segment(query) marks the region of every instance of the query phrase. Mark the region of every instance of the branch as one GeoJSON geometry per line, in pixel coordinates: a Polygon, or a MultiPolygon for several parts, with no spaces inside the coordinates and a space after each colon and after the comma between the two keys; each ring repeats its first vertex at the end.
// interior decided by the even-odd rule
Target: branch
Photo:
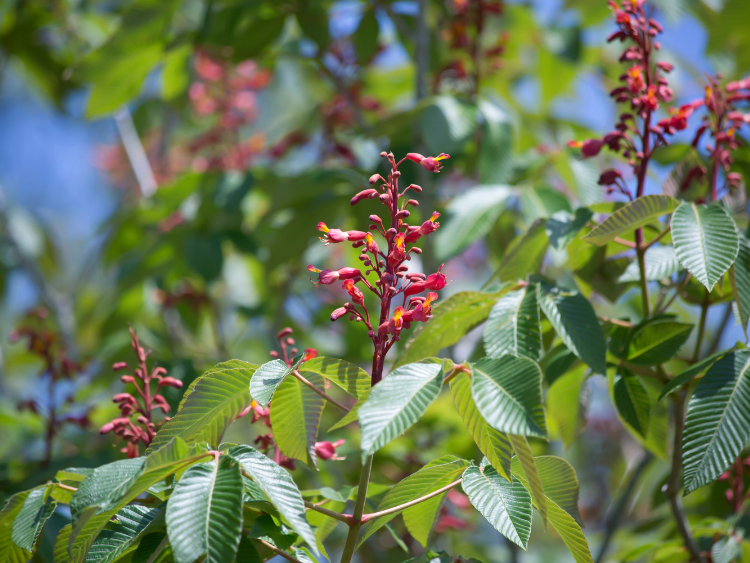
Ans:
{"type": "Polygon", "coordinates": [[[354,522],[352,516],[348,514],[342,514],[325,508],[305,500],[304,503],[307,508],[341,521],[345,523],[350,526],[354,526],[354,522]]]}
{"type": "Polygon", "coordinates": [[[367,457],[362,466],[359,482],[353,517],[354,525],[351,526],[348,533],[340,562],[343,563],[350,563],[354,554],[359,531],[364,520],[363,517],[364,508],[367,498],[367,490],[372,467],[373,455],[367,457]]]}
{"type": "Polygon", "coordinates": [[[270,543],[260,539],[255,540],[258,541],[267,548],[283,558],[293,563],[303,563],[298,559],[284,551],[277,548],[270,543]]]}
{"type": "Polygon", "coordinates": [[[348,413],[350,409],[341,404],[329,396],[322,390],[317,387],[301,375],[297,370],[293,370],[292,373],[298,380],[322,397],[331,403],[343,412],[348,413]]]}
{"type": "Polygon", "coordinates": [[[646,250],[661,239],[661,238],[671,231],[671,226],[668,226],[662,231],[653,239],[647,243],[643,245],[642,245],[641,249],[644,251],[646,250]]]}
{"type": "Polygon", "coordinates": [[[637,247],[636,243],[628,241],[619,237],[615,237],[612,241],[632,249],[636,249],[637,247]]]}
{"type": "Polygon", "coordinates": [[[447,491],[458,485],[462,482],[462,478],[459,479],[443,487],[415,500],[378,512],[363,515],[361,521],[363,523],[378,517],[398,512],[405,509],[430,499],[447,491]]]}
{"type": "Polygon", "coordinates": [[[628,328],[631,328],[635,326],[633,323],[626,321],[603,316],[599,316],[598,319],[603,322],[611,324],[628,328]]]}

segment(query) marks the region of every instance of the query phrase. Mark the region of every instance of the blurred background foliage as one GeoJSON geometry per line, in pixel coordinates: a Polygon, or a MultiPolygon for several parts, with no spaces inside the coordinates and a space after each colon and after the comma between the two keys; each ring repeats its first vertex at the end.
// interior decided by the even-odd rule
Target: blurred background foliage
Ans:
{"type": "MultiPolygon", "coordinates": [[[[128,327],[133,326],[154,360],[186,385],[215,362],[231,358],[264,363],[280,329],[292,325],[298,345],[369,367],[370,345],[365,333],[328,320],[341,298],[336,289],[312,287],[306,267],[356,265],[355,250],[338,246],[324,252],[315,228],[319,220],[343,229],[362,228],[373,206],[350,207],[349,200],[380,167],[380,150],[452,155],[440,176],[407,167],[404,180],[422,185],[421,217],[440,210],[442,226],[425,249],[420,270],[431,273],[441,264],[451,284],[443,294],[481,288],[495,277],[514,239],[538,218],[607,200],[597,180],[607,157],[583,161],[565,142],[608,132],[617,114],[607,95],[621,72],[618,48],[604,42],[612,28],[605,0],[492,1],[488,0],[5,0],[0,7],[0,350],[0,499],[49,479],[61,467],[98,465],[124,456],[111,437],[96,430],[118,413],[109,397],[123,389],[111,363],[131,359],[128,327]]],[[[661,487],[666,477],[667,438],[656,431],[645,445],[623,427],[611,407],[603,378],[583,379],[583,368],[566,373],[566,386],[551,386],[546,402],[556,441],[533,444],[536,453],[551,452],[571,460],[581,483],[581,513],[594,554],[607,534],[612,512],[625,488],[633,492],[609,554],[618,561],[639,559],[630,551],[654,538],[657,561],[680,561],[676,546],[658,541],[671,522],[661,487]]],[[[750,3],[745,0],[653,0],[653,12],[665,25],[662,58],[674,63],[675,105],[701,96],[705,72],[736,79],[750,72],[750,3]]],[[[378,455],[374,483],[393,483],[446,451],[471,459],[477,452],[445,395],[429,409],[424,423],[378,455]]],[[[554,533],[538,534],[530,554],[520,554],[458,499],[443,510],[436,547],[484,561],[567,561],[570,557],[554,533]]],[[[590,295],[593,289],[574,272],[584,266],[599,268],[595,302],[612,316],[637,316],[639,296],[591,257],[598,249],[577,241],[542,264],[546,275],[590,295]]],[[[361,553],[361,561],[398,561],[422,550],[397,523],[361,553]]],[[[722,481],[686,497],[687,510],[710,521],[730,513],[722,481]]],[[[687,130],[659,155],[646,191],[660,194],[673,166],[685,156],[694,130],[687,130]]],[[[297,480],[337,487],[356,480],[343,463],[329,461],[320,475],[297,464],[297,480]]],[[[708,340],[713,348],[732,346],[743,332],[720,312],[709,319],[708,340]]],[[[445,353],[458,361],[481,356],[480,328],[445,353]]],[[[259,430],[246,417],[230,428],[227,441],[252,443],[259,430]]],[[[37,558],[51,562],[51,540],[67,516],[57,511],[37,558]]],[[[356,456],[356,434],[344,429],[325,438],[349,440],[338,452],[356,456]]],[[[750,173],[750,150],[736,151],[737,169],[750,173]]],[[[554,377],[560,356],[544,366],[550,383],[554,377]]],[[[164,392],[174,410],[183,391],[164,392]]],[[[685,316],[696,316],[695,305],[681,304],[685,316]]]]}

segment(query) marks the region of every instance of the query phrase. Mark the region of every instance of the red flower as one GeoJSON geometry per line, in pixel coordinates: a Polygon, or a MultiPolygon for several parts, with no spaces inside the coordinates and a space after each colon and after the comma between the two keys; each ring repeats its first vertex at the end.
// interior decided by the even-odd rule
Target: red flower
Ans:
{"type": "Polygon", "coordinates": [[[389,265],[393,267],[395,266],[405,259],[406,255],[406,248],[405,241],[406,233],[402,232],[397,234],[394,238],[394,246],[392,251],[388,258],[389,265]]]}
{"type": "Polygon", "coordinates": [[[604,144],[604,142],[600,139],[589,139],[583,142],[577,141],[570,141],[567,143],[570,148],[581,148],[581,153],[584,158],[595,156],[599,153],[604,144]]]}
{"type": "Polygon", "coordinates": [[[330,243],[338,243],[348,241],[356,242],[357,241],[362,240],[366,237],[368,233],[354,230],[350,231],[342,231],[339,229],[329,229],[324,222],[319,222],[317,228],[317,229],[325,234],[321,239],[327,246],[330,243]]]}
{"type": "Polygon", "coordinates": [[[381,324],[377,331],[381,334],[387,334],[398,335],[403,328],[405,309],[402,307],[397,307],[392,318],[388,321],[381,324]]]}
{"type": "Polygon", "coordinates": [[[441,160],[447,159],[451,158],[448,154],[442,153],[436,157],[425,157],[418,153],[408,153],[406,158],[421,165],[429,171],[438,173],[442,168],[441,160]]]}
{"type": "Polygon", "coordinates": [[[314,447],[317,458],[324,460],[341,460],[345,459],[345,456],[338,456],[336,453],[336,449],[344,444],[345,440],[341,439],[333,443],[326,441],[316,442],[314,447]]]}
{"type": "Polygon", "coordinates": [[[334,283],[340,279],[345,280],[361,277],[361,272],[357,269],[347,267],[336,270],[320,270],[312,265],[308,265],[308,271],[319,274],[319,279],[316,285],[322,284],[325,285],[329,285],[334,283]]]}
{"type": "Polygon", "coordinates": [[[440,217],[440,213],[434,211],[431,218],[423,223],[420,227],[416,227],[407,234],[405,240],[406,243],[411,243],[417,240],[422,236],[425,236],[435,231],[441,225],[435,221],[440,217]]]}
{"type": "Polygon", "coordinates": [[[349,294],[354,302],[360,305],[364,304],[364,296],[362,292],[356,287],[354,280],[349,279],[344,282],[343,287],[349,294]]]}

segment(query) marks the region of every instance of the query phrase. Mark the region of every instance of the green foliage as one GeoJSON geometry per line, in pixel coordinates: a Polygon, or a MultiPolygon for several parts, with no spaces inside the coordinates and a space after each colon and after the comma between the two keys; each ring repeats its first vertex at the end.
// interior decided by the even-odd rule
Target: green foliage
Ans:
{"type": "Polygon", "coordinates": [[[58,504],[50,496],[50,486],[43,486],[29,491],[21,509],[12,523],[12,540],[15,545],[23,550],[33,552],[39,535],[46,522],[54,512],[58,504]]]}
{"type": "Polygon", "coordinates": [[[614,401],[620,415],[633,429],[644,437],[647,435],[651,408],[646,390],[636,375],[632,374],[625,368],[619,368],[613,378],[612,390],[614,401]]]}
{"type": "Polygon", "coordinates": [[[492,309],[485,325],[483,335],[485,350],[488,357],[497,358],[505,354],[524,356],[538,361],[541,350],[541,332],[536,290],[532,285],[524,289],[513,291],[500,298],[492,309]]]}
{"type": "Polygon", "coordinates": [[[637,199],[618,209],[594,229],[585,236],[584,240],[597,246],[602,246],[612,241],[617,237],[621,237],[649,223],[663,215],[671,212],[678,208],[679,202],[670,196],[658,195],[646,195],[637,199]]]}
{"type": "Polygon", "coordinates": [[[105,527],[100,533],[92,545],[86,559],[86,563],[92,563],[96,562],[107,563],[114,561],[122,555],[133,552],[140,547],[140,541],[148,529],[160,516],[163,521],[163,513],[161,509],[135,505],[130,505],[121,509],[115,516],[116,522],[105,527]]]}

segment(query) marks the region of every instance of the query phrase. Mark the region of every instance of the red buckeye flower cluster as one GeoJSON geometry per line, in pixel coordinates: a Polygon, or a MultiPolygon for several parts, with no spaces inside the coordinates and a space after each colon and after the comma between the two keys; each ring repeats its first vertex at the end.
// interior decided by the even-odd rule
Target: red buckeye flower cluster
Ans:
{"type": "Polygon", "coordinates": [[[170,420],[168,416],[158,423],[153,421],[152,410],[161,409],[165,414],[171,410],[165,398],[157,392],[163,387],[182,388],[182,382],[174,378],[166,376],[167,372],[164,367],[155,367],[150,372],[146,363],[149,353],[142,347],[136,334],[131,327],[131,344],[137,356],[137,367],[132,370],[126,362],[118,362],[113,365],[113,370],[118,371],[128,370],[130,374],[121,376],[121,381],[126,384],[133,384],[137,393],[137,397],[128,392],[118,393],[113,398],[122,415],[101,427],[100,434],[105,434],[111,432],[127,441],[128,445],[120,450],[132,458],[139,456],[139,447],[141,443],[147,448],[160,426],[170,420]],[[152,389],[152,382],[156,382],[156,389],[152,389]],[[136,421],[131,420],[137,414],[136,421]]]}
{"type": "MultiPolygon", "coordinates": [[[[678,119],[668,122],[654,123],[654,113],[662,103],[671,101],[673,94],[665,76],[674,68],[670,63],[654,60],[654,53],[662,47],[656,38],[663,30],[658,22],[646,16],[643,0],[624,0],[621,7],[617,2],[610,1],[618,29],[608,37],[608,42],[618,41],[630,43],[618,60],[629,65],[626,71],[619,77],[621,84],[609,94],[619,103],[627,103],[630,110],[620,115],[616,128],[602,138],[568,142],[568,146],[581,149],[583,158],[596,156],[605,145],[613,152],[622,153],[629,161],[639,179],[639,192],[642,192],[648,162],[654,150],[668,144],[666,135],[685,128],[687,118],[693,110],[692,106],[684,106],[674,116],[678,119]]],[[[608,191],[619,191],[632,200],[632,196],[623,181],[621,171],[611,168],[601,175],[599,183],[610,187],[608,191]]]]}
{"type": "Polygon", "coordinates": [[[368,232],[330,229],[322,221],[317,228],[325,235],[320,239],[326,244],[349,242],[355,248],[361,249],[360,260],[366,269],[364,273],[359,269],[347,267],[336,270],[320,269],[310,265],[308,271],[318,274],[315,286],[333,284],[340,281],[352,300],[332,312],[330,320],[335,321],[345,316],[366,326],[374,347],[372,378],[375,384],[382,377],[383,361],[390,348],[400,339],[401,331],[409,328],[413,322],[427,322],[431,317],[431,309],[438,296],[435,292],[444,288],[448,281],[440,271],[427,276],[421,273],[409,273],[406,262],[422,252],[420,248],[412,245],[422,237],[433,233],[439,226],[437,212],[419,225],[412,225],[407,222],[412,213],[408,208],[417,206],[419,202],[406,196],[408,192],[421,193],[422,187],[412,184],[400,191],[398,184],[401,173],[398,168],[406,160],[412,161],[435,173],[442,169],[442,161],[450,157],[446,154],[426,157],[412,152],[398,162],[391,153],[382,152],[381,156],[386,158],[391,168],[386,180],[379,174],[371,175],[369,183],[378,187],[361,191],[352,198],[351,204],[355,205],[365,200],[377,199],[389,209],[390,221],[387,226],[381,217],[374,214],[369,217],[370,223],[368,232]],[[363,289],[375,295],[380,303],[379,319],[371,318],[365,299],[363,289]],[[391,312],[393,299],[402,294],[404,300],[391,312]],[[385,243],[382,249],[372,234],[380,235],[385,243]],[[373,285],[365,277],[372,272],[377,278],[373,285]]]}

